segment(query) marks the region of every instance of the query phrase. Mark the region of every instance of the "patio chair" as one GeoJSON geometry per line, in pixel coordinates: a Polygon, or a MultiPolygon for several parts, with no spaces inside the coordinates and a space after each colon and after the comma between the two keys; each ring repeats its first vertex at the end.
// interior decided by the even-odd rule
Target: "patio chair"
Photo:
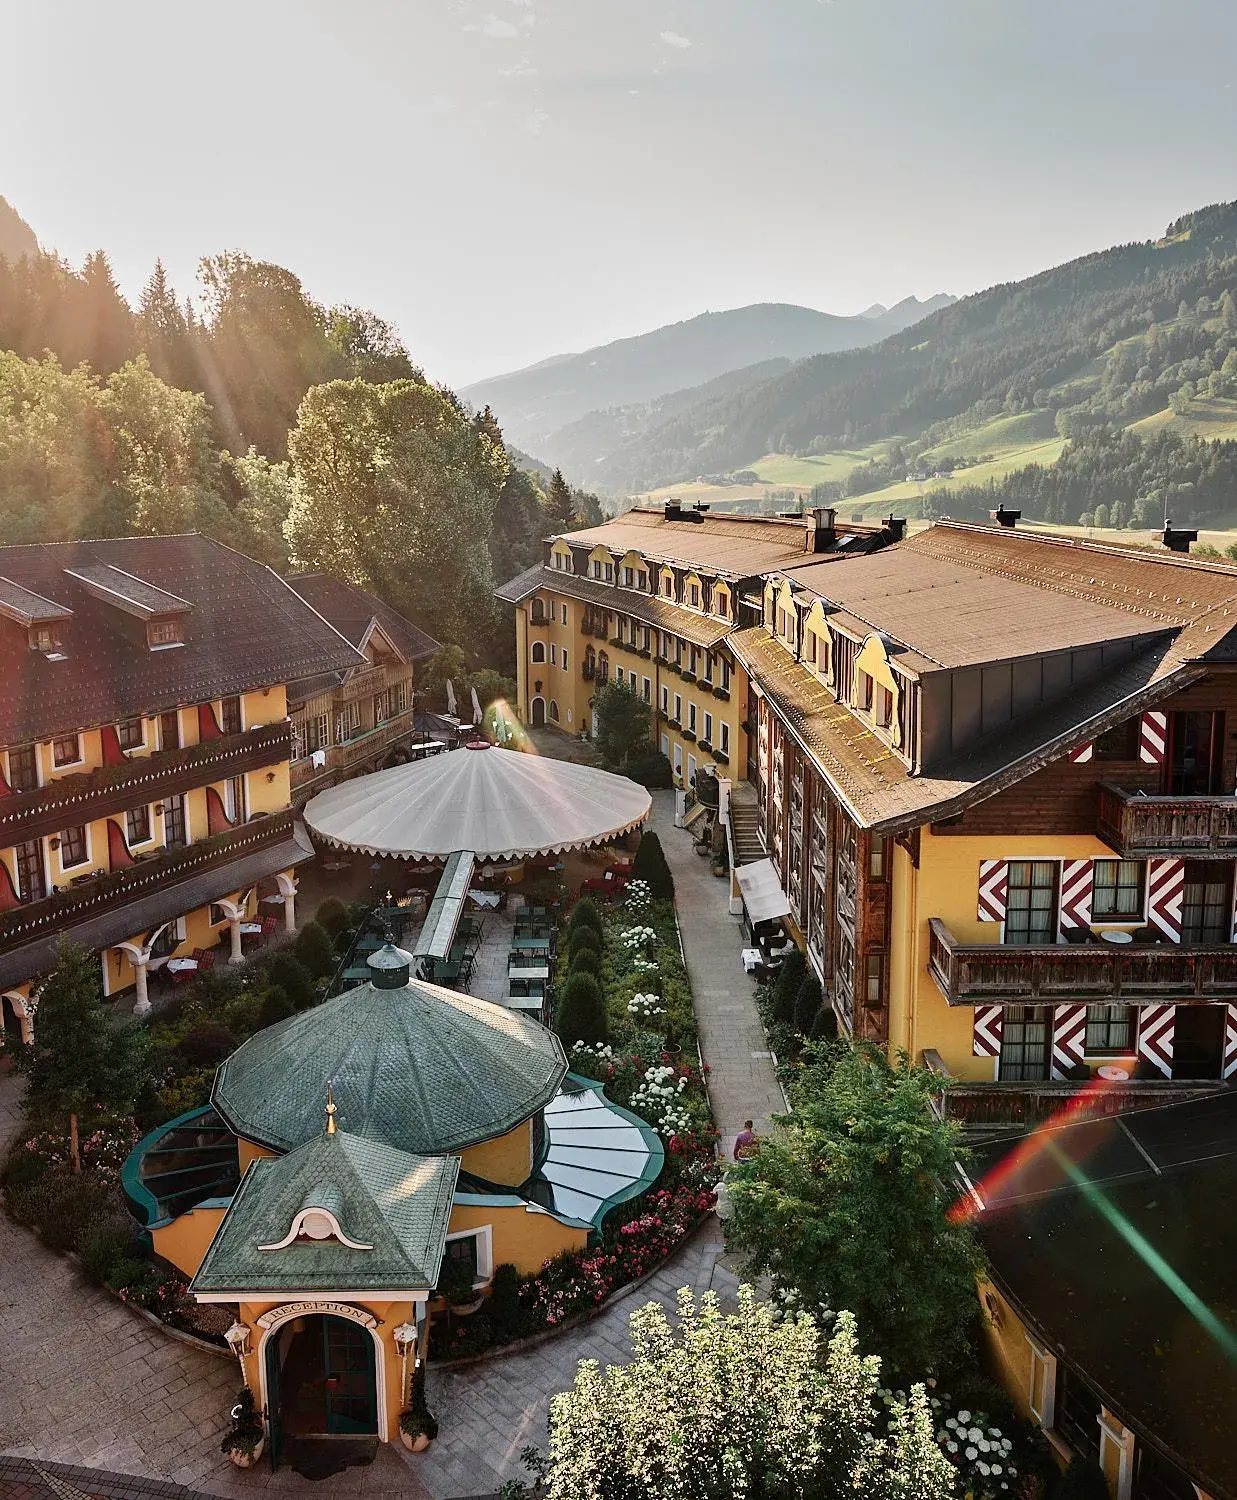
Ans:
{"type": "Polygon", "coordinates": [[[195,956],[198,962],[197,974],[209,973],[216,965],[216,954],[213,950],[207,951],[195,950],[195,956]]]}
{"type": "Polygon", "coordinates": [[[262,920],[260,937],[263,942],[268,941],[274,936],[278,928],[278,919],[273,916],[267,916],[262,920]]]}

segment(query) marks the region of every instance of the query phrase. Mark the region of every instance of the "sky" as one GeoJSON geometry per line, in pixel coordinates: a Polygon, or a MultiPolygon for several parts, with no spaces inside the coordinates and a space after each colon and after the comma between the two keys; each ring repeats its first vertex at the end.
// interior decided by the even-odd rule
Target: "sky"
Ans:
{"type": "Polygon", "coordinates": [[[430,377],[456,385],[715,309],[762,301],[796,302],[839,314],[945,290],[960,296],[1118,242],[1156,237],[1175,215],[1237,195],[1237,4],[1224,0],[856,0],[213,0],[208,6],[180,0],[0,0],[0,189],[41,238],[75,264],[101,246],[133,300],[159,256],[182,295],[193,293],[199,257],[232,248],[290,267],[319,301],[368,306],[393,322],[430,377]]]}

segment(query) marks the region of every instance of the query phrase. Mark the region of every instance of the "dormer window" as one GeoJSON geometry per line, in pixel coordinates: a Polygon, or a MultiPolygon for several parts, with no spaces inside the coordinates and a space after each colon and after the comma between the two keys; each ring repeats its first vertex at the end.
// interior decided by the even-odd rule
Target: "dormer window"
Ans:
{"type": "Polygon", "coordinates": [[[148,647],[153,651],[183,644],[183,636],[182,621],[178,618],[163,618],[148,621],[146,626],[148,647]]]}
{"type": "Polygon", "coordinates": [[[143,748],[145,741],[143,720],[139,717],[134,717],[120,722],[116,725],[117,737],[121,750],[128,751],[143,748]]]}
{"type": "Polygon", "coordinates": [[[54,628],[49,625],[39,625],[30,627],[29,634],[29,645],[31,650],[37,651],[50,655],[60,650],[61,642],[54,628]]]}

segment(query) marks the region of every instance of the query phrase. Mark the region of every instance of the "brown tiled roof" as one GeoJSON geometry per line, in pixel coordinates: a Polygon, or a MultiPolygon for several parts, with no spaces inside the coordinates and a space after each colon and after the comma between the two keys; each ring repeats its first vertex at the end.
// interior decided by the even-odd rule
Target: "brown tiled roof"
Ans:
{"type": "Polygon", "coordinates": [[[635,618],[647,624],[677,635],[703,649],[711,649],[728,636],[733,626],[649,594],[645,594],[551,568],[538,567],[518,576],[497,592],[497,597],[513,603],[520,602],[541,589],[603,607],[635,618]]]}
{"type": "Polygon", "coordinates": [[[635,509],[598,526],[563,534],[573,546],[604,546],[619,556],[632,549],[651,559],[683,567],[695,567],[739,578],[773,570],[804,558],[806,554],[806,533],[812,518],[796,519],[706,513],[700,521],[667,520],[663,512],[635,509]]]}
{"type": "Polygon", "coordinates": [[[428,658],[439,649],[440,643],[407,618],[375,596],[355,585],[322,573],[307,573],[288,576],[287,583],[354,646],[360,647],[374,619],[407,662],[412,663],[428,658]]]}
{"type": "Polygon", "coordinates": [[[29,648],[22,627],[0,619],[0,744],[11,745],[232,694],[358,664],[358,652],[270,569],[203,535],[184,535],[15,546],[0,549],[0,576],[74,612],[57,626],[65,660],[54,660],[29,648]],[[183,617],[183,647],[150,651],[142,622],[97,597],[67,570],[91,570],[111,564],[193,605],[183,617]]]}
{"type": "Polygon", "coordinates": [[[58,947],[61,940],[97,951],[150,930],[174,918],[189,913],[230,892],[248,887],[260,880],[313,857],[313,847],[301,825],[296,824],[290,838],[160,889],[129,903],[38,938],[0,955],[0,986],[14,985],[55,968],[58,947]]]}
{"type": "Polygon", "coordinates": [[[901,760],[763,629],[757,626],[733,633],[727,642],[757,684],[765,692],[803,748],[828,778],[859,824],[889,832],[958,813],[992,795],[1186,684],[1202,670],[1174,659],[1168,642],[1153,642],[1114,671],[1015,724],[1006,733],[986,739],[927,776],[914,776],[901,760]]]}

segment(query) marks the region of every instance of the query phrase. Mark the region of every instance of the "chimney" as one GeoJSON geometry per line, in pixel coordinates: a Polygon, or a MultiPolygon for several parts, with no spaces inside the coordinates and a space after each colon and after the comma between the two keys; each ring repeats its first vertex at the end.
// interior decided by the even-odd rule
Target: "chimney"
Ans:
{"type": "Polygon", "coordinates": [[[889,532],[893,542],[901,541],[905,535],[907,522],[906,518],[896,517],[892,514],[883,521],[884,528],[889,532]]]}
{"type": "Polygon", "coordinates": [[[710,508],[709,504],[697,500],[694,505],[695,512],[703,514],[708,512],[710,508]]]}
{"type": "Polygon", "coordinates": [[[1198,530],[1173,529],[1171,521],[1166,518],[1165,524],[1162,536],[1162,543],[1168,549],[1177,553],[1188,554],[1192,543],[1196,541],[1198,536],[1198,530]]]}
{"type": "Polygon", "coordinates": [[[994,512],[990,512],[990,517],[999,526],[1006,529],[1014,529],[1017,522],[1021,517],[1021,511],[1007,510],[1003,504],[994,512]]]}
{"type": "Polygon", "coordinates": [[[813,523],[807,534],[807,549],[814,553],[827,552],[836,540],[836,510],[831,507],[816,507],[811,512],[813,523]]]}
{"type": "Polygon", "coordinates": [[[666,500],[664,510],[664,516],[667,521],[678,521],[683,519],[683,512],[680,503],[677,501],[666,500]]]}

